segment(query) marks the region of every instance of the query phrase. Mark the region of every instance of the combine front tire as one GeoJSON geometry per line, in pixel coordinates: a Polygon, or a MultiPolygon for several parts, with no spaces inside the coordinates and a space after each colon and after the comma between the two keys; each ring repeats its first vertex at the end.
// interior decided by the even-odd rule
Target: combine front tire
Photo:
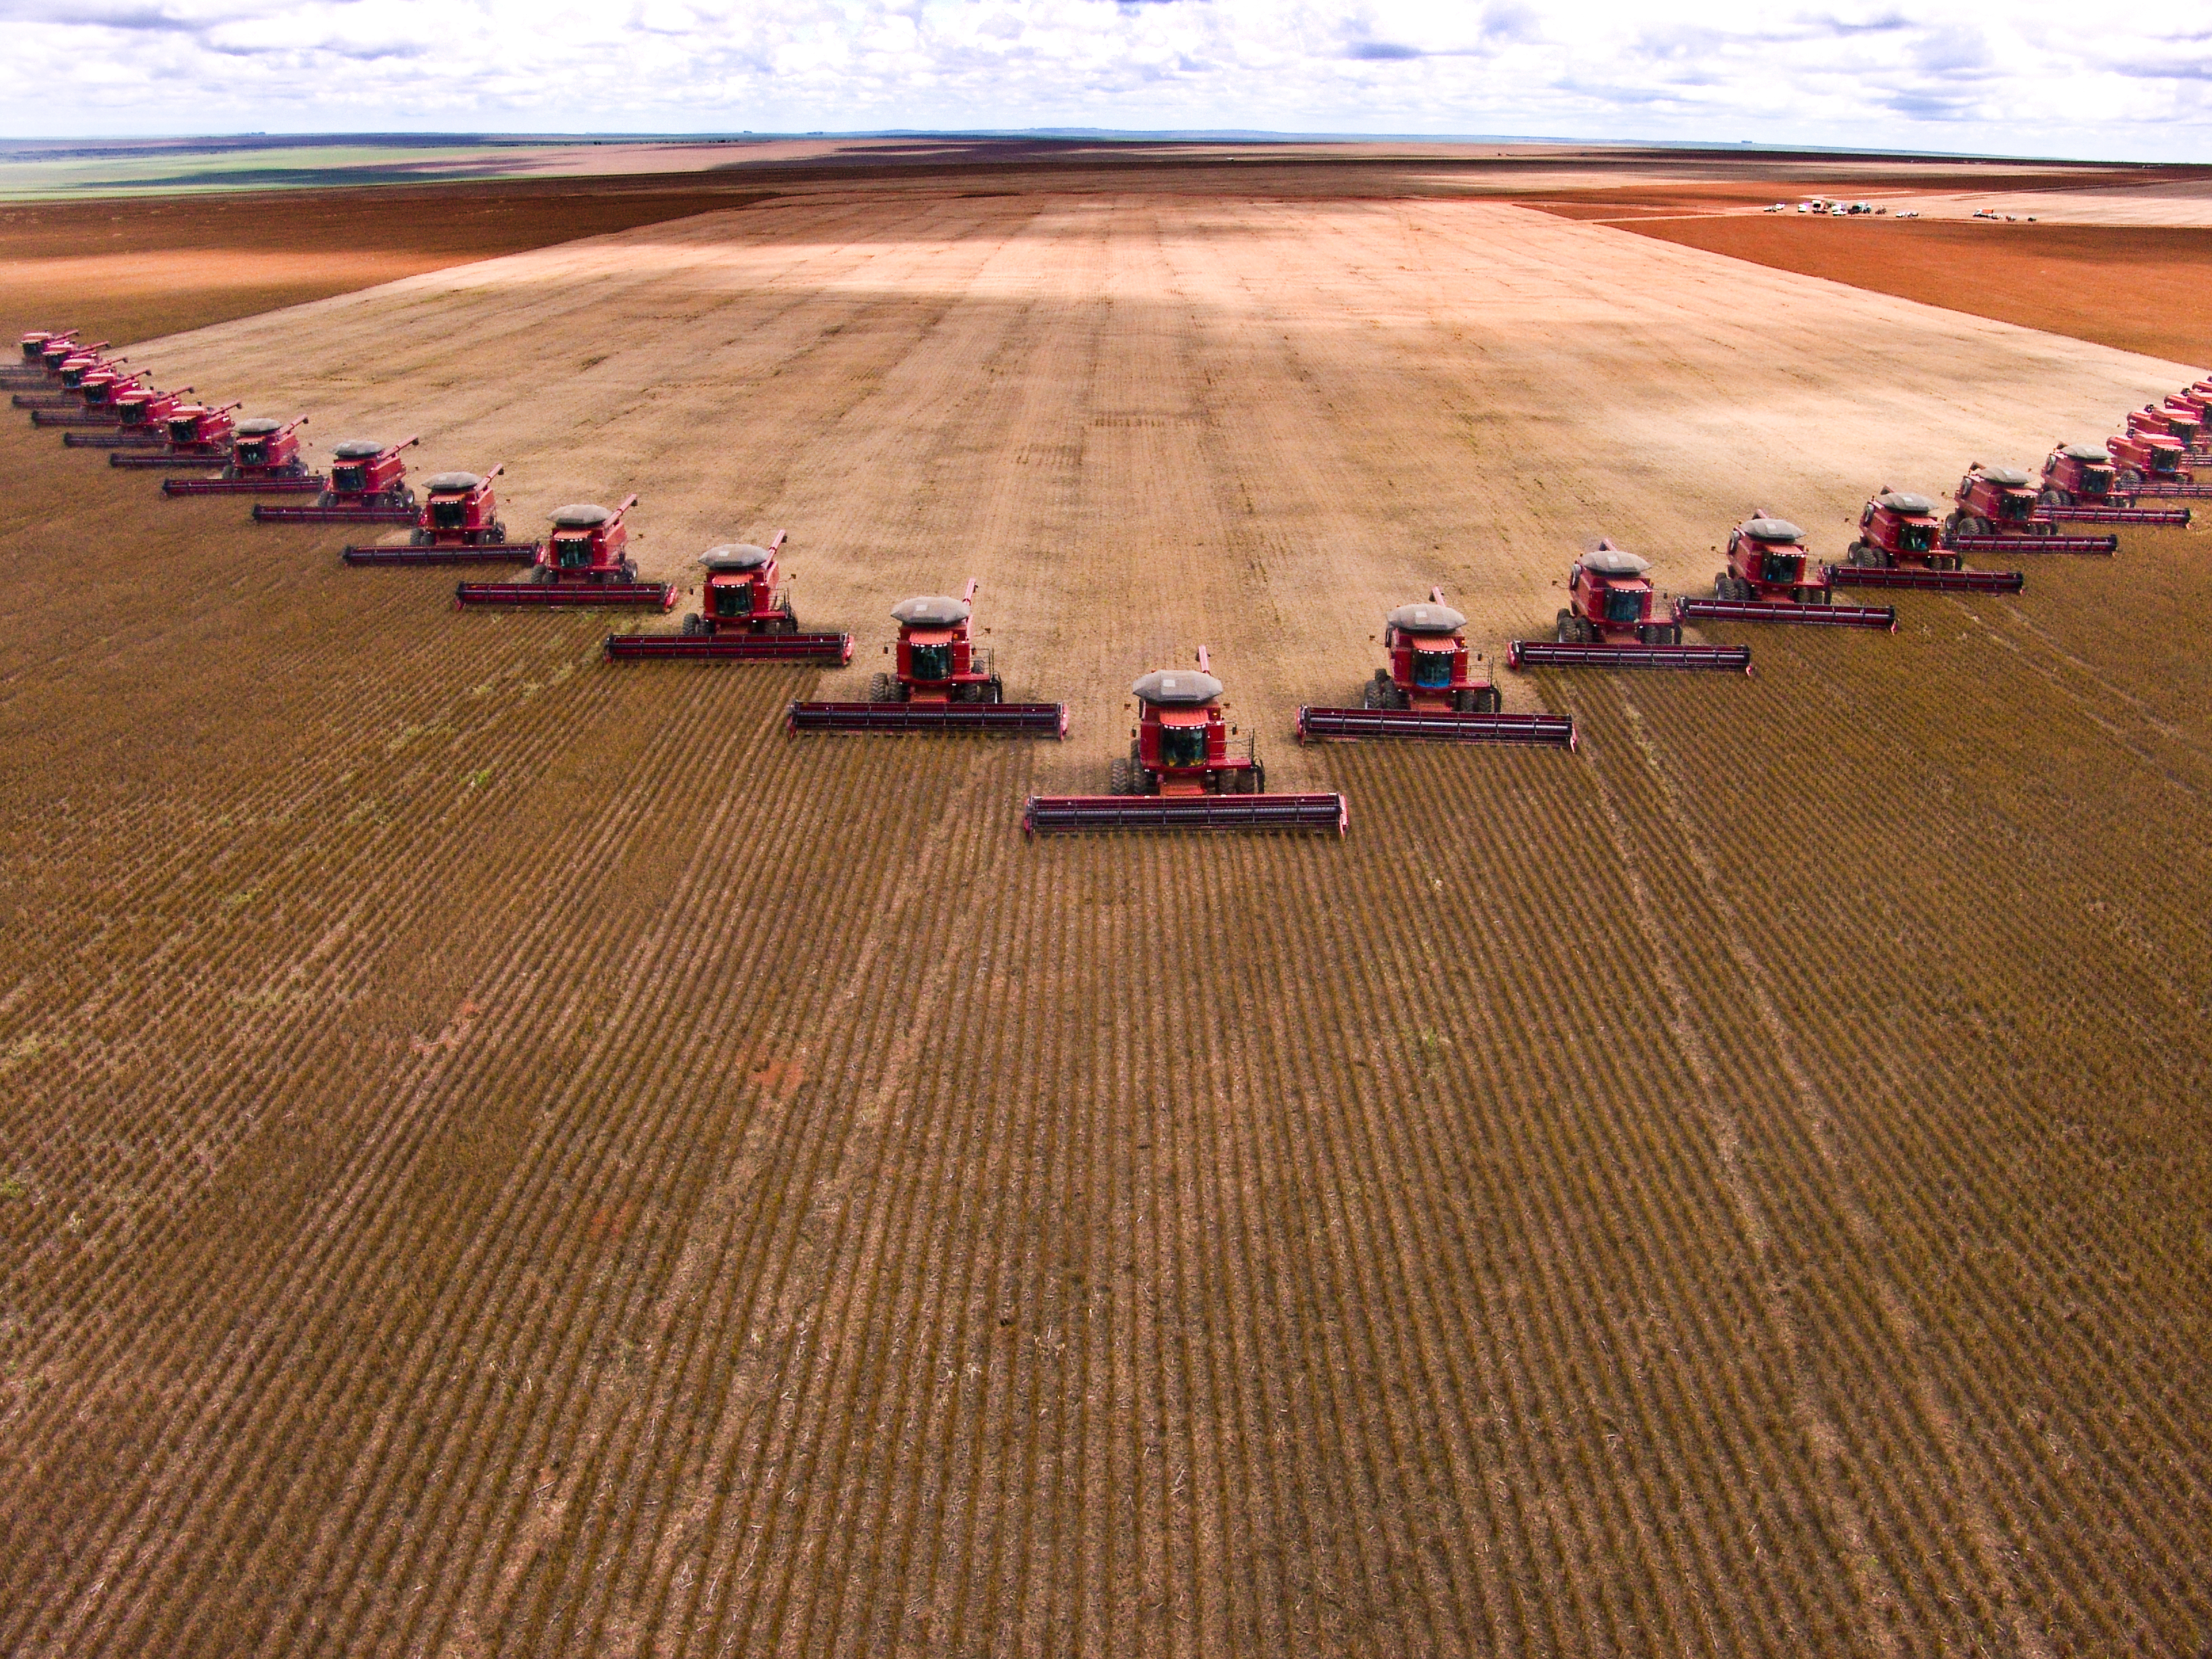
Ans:
{"type": "Polygon", "coordinates": [[[1133,778],[1133,763],[1125,758],[1116,758],[1110,763],[1108,791],[1109,796],[1123,797],[1133,795],[1139,793],[1133,778]]]}
{"type": "Polygon", "coordinates": [[[872,676],[866,701],[872,704],[889,704],[897,702],[897,682],[891,675],[879,672],[872,676]]]}

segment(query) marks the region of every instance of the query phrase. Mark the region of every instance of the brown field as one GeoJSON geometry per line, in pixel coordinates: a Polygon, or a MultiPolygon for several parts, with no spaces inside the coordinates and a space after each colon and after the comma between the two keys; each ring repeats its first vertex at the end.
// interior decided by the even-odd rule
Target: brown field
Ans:
{"type": "Polygon", "coordinates": [[[2019,600],[1903,595],[1895,636],[1754,635],[1755,677],[1548,677],[1510,691],[1583,721],[1580,755],[1292,744],[1294,708],[1354,692],[1382,608],[1441,581],[1486,647],[1547,628],[1572,553],[1608,532],[1697,591],[1728,525],[1755,505],[1797,519],[1832,553],[1869,487],[1946,488],[1968,458],[2028,460],[2181,380],[2185,367],[1488,200],[1250,189],[1165,170],[1103,186],[844,185],[440,271],[143,344],[137,361],[341,435],[422,431],[422,470],[506,461],[509,523],[635,489],[647,571],[679,579],[708,542],[789,526],[801,621],[854,631],[848,671],[604,665],[605,617],[456,614],[447,573],[346,572],[331,533],[247,526],[238,501],[183,501],[1,422],[0,1172],[0,1650],[11,1654],[2201,1654],[2212,1641],[2212,674],[2190,623],[2212,602],[2202,531],[2131,536],[2118,560],[2041,562],[2019,600]],[[1345,789],[1348,838],[1022,842],[1022,795],[1103,783],[1131,678],[1206,642],[1280,786],[1345,789]],[[787,738],[785,701],[852,686],[890,634],[890,603],[973,575],[1011,694],[1067,700],[1065,745],[787,738]]]}
{"type": "Polygon", "coordinates": [[[1791,216],[1662,216],[1655,214],[1648,222],[1616,220],[1621,228],[1673,243],[2137,352],[2212,368],[2212,310],[2203,301],[2212,277],[2212,228],[1974,222],[1970,221],[1832,220],[1791,216]]]}

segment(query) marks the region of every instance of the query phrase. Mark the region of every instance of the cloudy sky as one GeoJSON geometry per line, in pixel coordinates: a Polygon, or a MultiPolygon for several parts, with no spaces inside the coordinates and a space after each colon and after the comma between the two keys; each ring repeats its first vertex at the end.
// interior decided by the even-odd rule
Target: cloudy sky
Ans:
{"type": "Polygon", "coordinates": [[[2212,8],[2201,0],[2116,6],[1940,1],[1807,7],[1510,0],[1467,5],[1274,0],[646,0],[600,5],[516,0],[0,0],[13,76],[4,136],[338,131],[775,131],[1077,127],[1717,140],[2212,161],[2212,8]]]}

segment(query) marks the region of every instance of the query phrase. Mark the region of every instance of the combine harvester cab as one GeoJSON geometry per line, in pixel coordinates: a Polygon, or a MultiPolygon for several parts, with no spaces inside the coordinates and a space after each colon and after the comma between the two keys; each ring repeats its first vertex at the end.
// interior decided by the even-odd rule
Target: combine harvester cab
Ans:
{"type": "Polygon", "coordinates": [[[1862,509],[1860,536],[1847,550],[1845,564],[1824,566],[1823,575],[1831,586],[1958,592],[2019,592],[2025,585],[2022,573],[1967,570],[1961,554],[1941,546],[1942,528],[1936,518],[1936,504],[1928,497],[1885,488],[1862,509]]]}
{"type": "Polygon", "coordinates": [[[2198,483],[2186,466],[2187,453],[2179,441],[2164,432],[2130,432],[2109,439],[2106,447],[2116,466],[2115,487],[2123,493],[2139,498],[2212,498],[2212,483],[2198,483]]]}
{"type": "Polygon", "coordinates": [[[971,578],[959,599],[937,594],[908,599],[890,611],[899,628],[893,672],[873,675],[866,702],[794,702],[787,711],[789,731],[884,733],[967,732],[1064,738],[1067,728],[1065,706],[1058,703],[1007,703],[988,648],[975,647],[971,637],[973,602],[979,583],[971,578]]]}
{"type": "Polygon", "coordinates": [[[2118,550],[2117,535],[2062,535],[2055,518],[2041,510],[2038,484],[2019,469],[1973,463],[1954,490],[1954,509],[1944,521],[1942,545],[1959,553],[2021,551],[2110,556],[2118,550]]]}
{"type": "Polygon", "coordinates": [[[1026,803],[1023,826],[1026,835],[1115,829],[1333,830],[1341,836],[1349,823],[1346,804],[1340,793],[1267,794],[1264,769],[1247,736],[1239,752],[1219,703],[1224,688],[1212,674],[1204,647],[1197,653],[1198,671],[1155,671],[1139,678],[1131,688],[1142,713],[1127,757],[1112,763],[1108,794],[1102,796],[1031,796],[1026,803]]]}
{"type": "Polygon", "coordinates": [[[120,395],[138,386],[147,377],[142,370],[125,374],[115,368],[100,368],[85,374],[78,385],[79,406],[73,409],[36,409],[32,411],[32,424],[37,428],[91,428],[113,427],[120,422],[120,395]]]}
{"type": "Polygon", "coordinates": [[[1895,630],[1894,607],[1838,605],[1832,603],[1832,588],[1821,572],[1808,573],[1809,552],[1799,526],[1759,512],[1731,532],[1727,550],[1728,567],[1716,575],[1714,598],[1676,599],[1672,611],[1676,625],[1701,621],[1744,621],[1895,630]]]}
{"type": "Polygon", "coordinates": [[[102,355],[106,341],[91,348],[48,348],[46,361],[47,371],[46,389],[17,393],[11,398],[15,408],[35,411],[76,411],[83,406],[83,382],[88,375],[111,370],[128,360],[120,356],[111,359],[102,355]]]}
{"type": "Polygon", "coordinates": [[[98,429],[66,431],[63,439],[64,447],[100,448],[152,447],[167,444],[167,422],[181,408],[193,388],[187,386],[161,392],[140,385],[123,386],[114,396],[114,422],[98,429]]]}
{"type": "Polygon", "coordinates": [[[1382,640],[1389,661],[1363,687],[1361,708],[1309,706],[1298,709],[1297,732],[1300,742],[1370,738],[1497,743],[1576,748],[1577,738],[1571,717],[1549,714],[1507,714],[1500,712],[1501,695],[1486,673],[1476,678],[1464,637],[1465,617],[1445,604],[1440,588],[1432,587],[1427,603],[1402,605],[1387,613],[1382,640]]]}
{"type": "Polygon", "coordinates": [[[698,561],[708,572],[699,613],[687,617],[677,635],[639,634],[610,635],[605,646],[610,660],[684,659],[735,661],[825,661],[842,665],[849,661],[853,645],[848,634],[828,632],[800,633],[787,592],[780,584],[779,555],[787,533],[780,531],[768,546],[731,543],[709,549],[698,561]]]}
{"type": "Polygon", "coordinates": [[[551,515],[551,533],[539,552],[529,578],[517,582],[457,583],[456,605],[460,607],[557,608],[637,607],[665,612],[677,597],[672,584],[639,581],[635,564],[627,553],[626,514],[640,499],[633,494],[614,510],[586,502],[562,507],[551,515]]]}
{"type": "Polygon", "coordinates": [[[411,524],[416,521],[418,510],[414,489],[404,482],[405,467],[401,453],[420,441],[414,434],[398,444],[387,446],[373,440],[346,440],[335,446],[328,486],[313,506],[255,504],[252,515],[256,523],[314,524],[377,523],[411,524]]]}
{"type": "Polygon", "coordinates": [[[2110,453],[2100,446],[2059,443],[2045,460],[2037,496],[2039,514],[2055,523],[2096,523],[2183,527],[2192,520],[2189,507],[2141,507],[2116,489],[2116,475],[2110,453]]]}
{"type": "Polygon", "coordinates": [[[111,453],[108,459],[111,467],[173,470],[180,465],[227,463],[231,454],[234,434],[232,412],[241,405],[235,401],[219,407],[180,403],[173,407],[162,423],[162,441],[158,449],[144,453],[111,453]]]}
{"type": "Polygon", "coordinates": [[[263,417],[239,422],[233,436],[228,460],[222,472],[215,477],[164,479],[164,495],[246,495],[269,493],[322,493],[328,486],[325,476],[308,472],[301,459],[298,429],[309,418],[302,416],[288,422],[263,417]]]}
{"type": "Polygon", "coordinates": [[[1568,581],[1571,605],[1557,613],[1554,641],[1512,641],[1509,647],[1509,665],[1516,671],[1541,666],[1750,672],[1751,654],[1747,646],[1683,645],[1680,624],[1671,617],[1654,618],[1654,592],[1646,574],[1649,562],[1605,541],[1571,567],[1568,581]]]}
{"type": "Polygon", "coordinates": [[[433,475],[424,481],[425,497],[409,544],[350,546],[343,550],[343,559],[349,566],[435,566],[536,562],[542,553],[541,543],[508,543],[500,518],[492,481],[503,471],[503,462],[483,475],[457,471],[433,475]]]}

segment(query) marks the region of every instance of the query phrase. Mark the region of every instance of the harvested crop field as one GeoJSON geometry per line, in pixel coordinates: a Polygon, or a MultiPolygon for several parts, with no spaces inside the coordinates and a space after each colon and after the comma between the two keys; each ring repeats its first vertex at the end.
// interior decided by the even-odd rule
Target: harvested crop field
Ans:
{"type": "Polygon", "coordinates": [[[501,461],[507,523],[636,489],[644,573],[685,581],[702,546],[788,526],[800,623],[854,632],[848,670],[603,663],[605,616],[457,614],[448,573],[345,570],[343,532],[251,527],[237,501],[175,501],[9,421],[0,647],[0,1650],[11,1653],[2196,1654],[2212,1640],[2208,1429],[2212,1048],[2207,666],[2185,623],[2212,601],[2203,531],[2131,534],[2117,560],[2040,560],[2019,599],[1901,594],[1895,635],[1752,631],[1756,675],[1516,678],[1508,706],[1576,714],[1580,753],[1293,744],[1295,708],[1355,696],[1382,611],[1440,581],[1481,649],[1548,630],[1566,562],[1602,532],[1698,592],[1729,525],[1758,506],[1796,519],[1832,556],[1873,486],[1945,491],[1968,459],[2028,462],[2184,379],[2183,367],[1490,202],[1233,194],[1163,186],[836,189],[515,255],[140,345],[133,361],[340,436],[422,432],[421,471],[501,461]],[[1025,793],[1102,787],[1133,677],[1206,646],[1278,787],[1343,789],[1352,830],[1334,838],[1022,840],[1025,793]],[[970,577],[1010,694],[1068,702],[1066,744],[787,738],[789,698],[850,694],[891,635],[890,603],[970,577]]]}

